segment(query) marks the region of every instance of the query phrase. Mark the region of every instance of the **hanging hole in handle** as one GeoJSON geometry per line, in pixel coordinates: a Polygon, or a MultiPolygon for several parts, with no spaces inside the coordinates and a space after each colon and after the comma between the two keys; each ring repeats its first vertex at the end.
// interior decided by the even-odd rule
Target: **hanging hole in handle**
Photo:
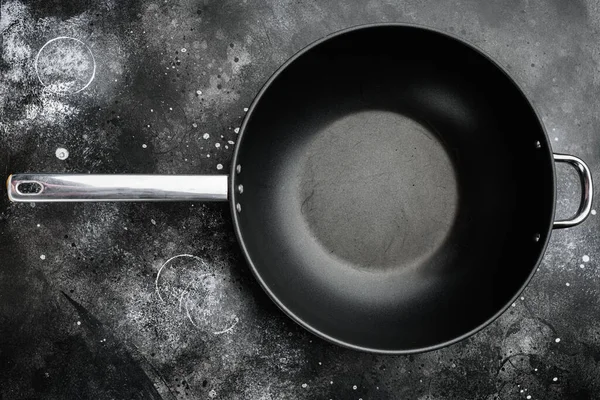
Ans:
{"type": "Polygon", "coordinates": [[[16,184],[15,189],[19,195],[35,195],[40,194],[43,190],[43,186],[39,182],[33,181],[24,181],[16,184]]]}

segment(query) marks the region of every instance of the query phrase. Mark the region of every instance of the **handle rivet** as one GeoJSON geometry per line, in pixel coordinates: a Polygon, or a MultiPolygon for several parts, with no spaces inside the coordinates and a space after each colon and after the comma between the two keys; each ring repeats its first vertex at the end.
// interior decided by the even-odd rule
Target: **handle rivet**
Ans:
{"type": "Polygon", "coordinates": [[[536,141],[535,146],[535,147],[539,149],[540,147],[541,149],[541,145],[540,141],[536,141]]]}

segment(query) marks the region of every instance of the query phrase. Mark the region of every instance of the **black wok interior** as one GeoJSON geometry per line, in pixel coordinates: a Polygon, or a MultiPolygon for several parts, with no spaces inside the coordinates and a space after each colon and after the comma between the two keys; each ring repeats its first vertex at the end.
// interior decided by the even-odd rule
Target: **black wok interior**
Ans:
{"type": "Polygon", "coordinates": [[[410,352],[435,348],[475,331],[510,304],[528,280],[545,249],[553,215],[555,190],[553,163],[549,143],[535,111],[515,84],[495,63],[471,47],[449,36],[422,28],[396,25],[358,28],[329,38],[301,53],[272,79],[253,106],[243,127],[234,161],[231,197],[239,239],[255,273],[271,297],[296,321],[324,338],[355,348],[384,352],[410,352]]]}

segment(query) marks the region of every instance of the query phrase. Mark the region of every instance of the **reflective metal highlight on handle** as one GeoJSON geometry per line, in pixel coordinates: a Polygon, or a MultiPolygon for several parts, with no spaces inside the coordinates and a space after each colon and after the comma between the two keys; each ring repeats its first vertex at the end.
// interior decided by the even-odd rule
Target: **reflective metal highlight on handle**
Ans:
{"type": "Polygon", "coordinates": [[[228,201],[228,175],[99,175],[89,174],[14,174],[7,179],[7,188],[9,199],[14,202],[79,202],[134,201],[228,201]],[[27,184],[38,185],[36,193],[22,191],[20,186],[27,184]]]}
{"type": "Polygon", "coordinates": [[[593,184],[591,172],[585,162],[579,158],[571,155],[559,154],[554,153],[554,158],[555,162],[560,162],[567,163],[575,167],[579,175],[581,183],[582,193],[580,205],[578,210],[572,218],[567,220],[559,220],[554,222],[553,227],[555,229],[573,227],[583,222],[588,216],[591,210],[593,193],[593,184]]]}

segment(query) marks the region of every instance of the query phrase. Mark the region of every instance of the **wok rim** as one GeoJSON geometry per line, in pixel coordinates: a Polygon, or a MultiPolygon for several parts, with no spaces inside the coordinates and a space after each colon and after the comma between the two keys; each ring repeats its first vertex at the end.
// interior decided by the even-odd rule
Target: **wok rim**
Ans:
{"type": "Polygon", "coordinates": [[[244,256],[255,278],[271,300],[293,321],[316,336],[341,347],[368,353],[386,355],[406,355],[422,353],[437,350],[460,342],[479,332],[497,320],[520,296],[535,274],[545,254],[552,233],[556,206],[556,175],[551,144],[544,124],[537,109],[518,83],[505,68],[485,52],[475,45],[451,33],[419,24],[398,22],[394,23],[385,22],[362,24],[333,32],[309,44],[297,52],[278,68],[269,78],[252,101],[241,125],[230,167],[229,192],[229,198],[235,234],[244,256]],[[506,304],[489,318],[471,330],[449,340],[424,347],[389,349],[365,346],[338,339],[323,332],[291,311],[270,289],[268,285],[261,277],[260,269],[254,263],[246,246],[236,207],[237,194],[236,190],[236,168],[241,147],[248,124],[254,111],[264,94],[279,75],[304,54],[324,43],[345,34],[375,28],[407,28],[425,31],[443,36],[471,49],[480,55],[503,73],[526,101],[537,120],[545,141],[545,146],[540,150],[545,151],[548,159],[553,181],[551,204],[551,216],[543,232],[546,238],[539,248],[539,255],[530,272],[519,288],[506,304]]]}

